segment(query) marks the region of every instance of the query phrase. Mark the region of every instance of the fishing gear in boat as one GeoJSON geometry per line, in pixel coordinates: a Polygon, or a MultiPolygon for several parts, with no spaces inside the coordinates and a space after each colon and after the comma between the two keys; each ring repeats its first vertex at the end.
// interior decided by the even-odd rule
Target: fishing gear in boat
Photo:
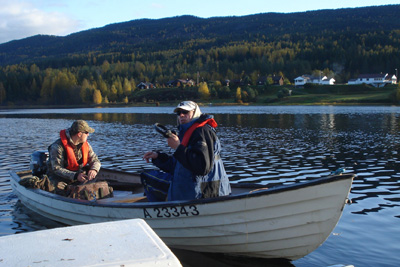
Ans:
{"type": "Polygon", "coordinates": [[[178,135],[177,134],[173,129],[172,131],[168,129],[168,128],[163,125],[159,123],[155,123],[154,126],[156,131],[162,135],[164,136],[162,137],[168,138],[172,136],[172,134],[178,135]]]}

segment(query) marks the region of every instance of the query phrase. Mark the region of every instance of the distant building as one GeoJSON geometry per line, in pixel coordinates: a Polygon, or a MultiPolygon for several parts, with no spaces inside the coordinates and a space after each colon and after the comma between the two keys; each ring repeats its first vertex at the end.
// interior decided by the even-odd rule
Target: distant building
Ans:
{"type": "Polygon", "coordinates": [[[150,89],[155,88],[157,87],[153,84],[149,82],[142,82],[138,84],[137,87],[137,88],[142,89],[150,89]]]}
{"type": "Polygon", "coordinates": [[[321,83],[323,85],[335,85],[333,84],[337,81],[333,78],[329,78],[325,76],[322,80],[321,83]]]}
{"type": "Polygon", "coordinates": [[[376,87],[383,87],[387,84],[396,84],[397,79],[396,75],[382,74],[363,74],[359,75],[357,79],[351,79],[348,81],[348,85],[361,84],[367,84],[376,87]]]}
{"type": "MultiPolygon", "coordinates": [[[[284,78],[283,76],[279,76],[273,75],[268,77],[272,78],[273,85],[277,85],[282,86],[284,82],[284,78]]],[[[257,85],[263,85],[267,84],[268,78],[267,76],[261,76],[263,77],[259,77],[259,79],[257,81],[257,85]]]]}
{"type": "Polygon", "coordinates": [[[231,80],[227,79],[221,82],[222,86],[229,86],[230,85],[230,81],[231,80]]]}
{"type": "Polygon", "coordinates": [[[195,85],[195,81],[192,79],[175,79],[177,80],[172,80],[167,82],[167,86],[170,87],[188,86],[193,86],[195,85]]]}
{"type": "Polygon", "coordinates": [[[325,85],[334,85],[335,81],[335,79],[333,78],[329,78],[326,76],[322,76],[318,77],[310,75],[303,75],[298,77],[293,81],[295,81],[295,85],[296,87],[300,86],[304,86],[307,83],[325,85]]]}
{"type": "Polygon", "coordinates": [[[284,82],[284,77],[282,76],[274,76],[276,75],[272,76],[273,84],[276,85],[282,86],[284,82]]]}

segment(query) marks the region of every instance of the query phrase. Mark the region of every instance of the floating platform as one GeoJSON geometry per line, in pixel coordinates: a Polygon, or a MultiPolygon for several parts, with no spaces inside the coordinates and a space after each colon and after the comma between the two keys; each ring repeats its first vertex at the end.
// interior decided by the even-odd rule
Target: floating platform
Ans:
{"type": "Polygon", "coordinates": [[[140,219],[131,219],[129,220],[117,221],[58,228],[18,234],[0,237],[0,266],[50,266],[54,267],[59,266],[139,266],[166,266],[171,267],[178,266],[182,266],[177,258],[144,220],[140,219]]]}

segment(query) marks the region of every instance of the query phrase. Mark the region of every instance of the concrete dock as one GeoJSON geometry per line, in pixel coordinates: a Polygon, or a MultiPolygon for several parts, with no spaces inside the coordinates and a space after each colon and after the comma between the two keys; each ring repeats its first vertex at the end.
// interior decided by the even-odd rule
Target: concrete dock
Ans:
{"type": "Polygon", "coordinates": [[[77,226],[65,227],[0,237],[0,266],[50,266],[54,267],[59,266],[136,266],[182,266],[176,257],[143,219],[131,219],[127,220],[83,225],[77,226]]]}

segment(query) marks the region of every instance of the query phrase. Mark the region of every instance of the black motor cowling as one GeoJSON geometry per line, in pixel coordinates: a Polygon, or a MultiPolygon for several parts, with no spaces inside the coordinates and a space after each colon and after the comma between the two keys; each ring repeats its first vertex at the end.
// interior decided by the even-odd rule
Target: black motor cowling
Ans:
{"type": "Polygon", "coordinates": [[[48,157],[48,152],[46,151],[35,151],[35,152],[31,154],[30,167],[33,176],[36,176],[41,177],[44,173],[45,175],[47,170],[47,166],[46,162],[48,157]]]}

